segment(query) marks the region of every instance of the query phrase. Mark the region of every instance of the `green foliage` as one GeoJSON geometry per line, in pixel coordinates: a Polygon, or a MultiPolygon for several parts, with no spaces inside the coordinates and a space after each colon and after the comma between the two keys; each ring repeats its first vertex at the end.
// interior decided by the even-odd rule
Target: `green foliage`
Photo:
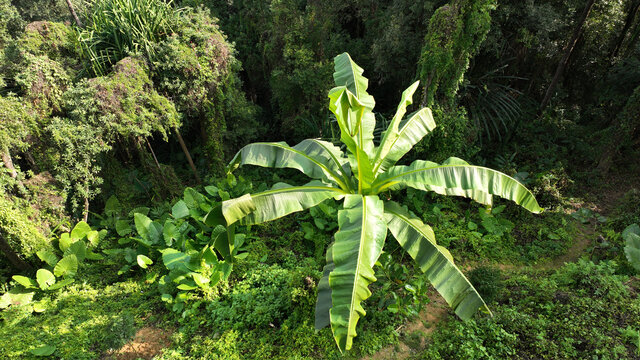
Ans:
{"type": "Polygon", "coordinates": [[[231,71],[232,64],[236,61],[233,57],[233,49],[219,29],[214,18],[209,15],[207,11],[200,8],[196,10],[186,10],[177,18],[175,28],[171,35],[164,41],[154,43],[155,54],[151,57],[154,70],[153,77],[159,91],[166,94],[170,94],[179,111],[191,115],[199,115],[203,113],[207,102],[215,99],[216,93],[214,89],[220,87],[225,81],[231,71]]]}
{"type": "Polygon", "coordinates": [[[261,266],[251,272],[247,278],[235,284],[229,293],[212,302],[208,306],[212,324],[224,331],[230,329],[241,331],[258,327],[277,326],[289,315],[292,310],[293,283],[295,274],[274,264],[272,267],[261,266]]]}
{"type": "Polygon", "coordinates": [[[235,59],[233,47],[219,29],[215,19],[205,10],[201,8],[194,9],[185,9],[177,19],[174,31],[167,39],[155,45],[155,54],[151,57],[154,70],[153,79],[159,92],[172,99],[178,111],[186,115],[188,119],[199,121],[206,135],[205,144],[205,152],[217,172],[221,173],[223,156],[226,148],[236,149],[256,135],[258,126],[255,121],[256,107],[248,102],[240,89],[241,84],[237,74],[241,68],[240,63],[235,59]]]}
{"type": "Polygon", "coordinates": [[[621,231],[628,226],[634,223],[640,223],[640,190],[633,188],[627,192],[617,201],[617,205],[613,210],[609,217],[608,216],[607,227],[617,231],[621,231]]]}
{"type": "MultiPolygon", "coordinates": [[[[400,104],[378,147],[373,144],[375,121],[373,97],[367,93],[368,80],[362,76],[364,70],[352,61],[347,52],[335,57],[334,79],[337,86],[329,92],[330,109],[336,117],[341,133],[340,138],[350,154],[346,158],[340,149],[329,143],[313,139],[306,140],[291,148],[285,143],[254,143],[243,148],[230,163],[231,170],[245,164],[279,168],[294,168],[315,179],[303,186],[293,186],[279,182],[270,190],[243,196],[223,202],[221,211],[229,227],[236,222],[248,225],[266,222],[313,207],[330,198],[345,199],[342,208],[338,213],[338,230],[335,235],[335,241],[327,250],[327,260],[319,286],[315,325],[319,329],[330,323],[340,352],[351,349],[358,319],[366,314],[361,303],[371,295],[369,285],[375,281],[373,267],[381,253],[388,228],[403,248],[413,258],[429,280],[463,319],[469,318],[480,308],[488,311],[486,304],[453,262],[453,258],[447,249],[437,244],[433,230],[405,208],[393,201],[384,202],[377,194],[406,187],[448,195],[464,196],[491,206],[493,194],[504,197],[533,212],[542,211],[532,194],[516,180],[490,169],[472,166],[460,159],[450,158],[441,165],[419,159],[408,166],[394,166],[417,142],[436,127],[430,109],[424,108],[402,120],[418,86],[418,81],[403,92],[400,104]]],[[[484,225],[489,231],[502,234],[505,224],[486,216],[484,225]]]]}
{"type": "Polygon", "coordinates": [[[594,356],[601,358],[635,358],[635,348],[626,345],[627,341],[622,331],[629,326],[634,327],[640,319],[640,309],[625,283],[627,278],[615,274],[615,264],[607,262],[596,265],[587,261],[581,261],[576,264],[569,264],[551,274],[531,271],[526,271],[512,276],[505,281],[506,288],[497,305],[494,318],[481,318],[463,323],[458,321],[448,322],[435,332],[421,358],[426,359],[449,358],[469,359],[482,358],[510,358],[517,359],[540,358],[580,358],[594,356]]]}
{"type": "Polygon", "coordinates": [[[496,2],[492,0],[467,0],[463,1],[455,1],[441,7],[434,13],[429,22],[429,30],[425,38],[424,45],[420,56],[419,75],[425,86],[422,104],[426,106],[433,105],[435,100],[446,100],[451,101],[456,93],[471,59],[478,51],[489,30],[491,22],[490,11],[496,7],[496,2]]]}
{"type": "Polygon", "coordinates": [[[476,131],[471,125],[469,118],[465,109],[461,107],[455,110],[448,110],[437,105],[432,109],[434,118],[438,118],[438,127],[417,144],[407,156],[409,160],[423,159],[427,157],[439,162],[443,161],[452,156],[460,156],[464,158],[471,158],[477,154],[480,149],[474,145],[477,136],[476,131]]]}
{"type": "Polygon", "coordinates": [[[159,0],[103,0],[95,2],[89,20],[84,28],[78,34],[80,52],[88,65],[86,71],[90,74],[100,76],[106,75],[112,66],[122,59],[133,54],[141,53],[148,58],[155,56],[155,45],[172,33],[176,19],[176,12],[173,8],[171,3],[159,0]]]}
{"type": "Polygon", "coordinates": [[[77,58],[78,55],[75,48],[76,34],[70,26],[58,22],[42,21],[37,21],[27,25],[22,36],[12,45],[15,49],[10,49],[16,52],[14,61],[26,60],[25,57],[29,54],[36,56],[41,56],[45,55],[50,59],[61,63],[67,71],[77,70],[78,65],[77,58]]]}
{"type": "Polygon", "coordinates": [[[417,317],[420,313],[430,301],[428,297],[428,292],[430,285],[428,278],[422,274],[416,275],[417,269],[412,269],[396,259],[389,253],[383,252],[376,264],[377,268],[376,273],[381,286],[377,294],[380,298],[378,301],[378,308],[385,308],[390,312],[394,314],[399,314],[410,319],[417,317]]]}
{"type": "Polygon", "coordinates": [[[30,107],[16,97],[0,97],[0,151],[19,149],[24,149],[29,146],[26,142],[27,135],[36,131],[36,124],[35,117],[30,107]]]}
{"type": "MultiPolygon", "coordinates": [[[[80,264],[86,259],[101,260],[102,256],[91,251],[99,241],[106,233],[100,233],[94,230],[85,222],[78,222],[71,232],[61,234],[58,240],[59,255],[44,247],[38,251],[37,255],[48,267],[37,269],[35,280],[19,275],[14,275],[12,279],[24,288],[24,292],[33,294],[35,290],[55,291],[73,283],[80,264]]],[[[4,308],[17,303],[11,292],[6,292],[0,301],[0,308],[4,308]]],[[[34,303],[32,311],[42,312],[41,303],[34,303]]],[[[19,302],[22,306],[29,303],[31,299],[19,302]]]]}
{"type": "Polygon", "coordinates": [[[16,75],[15,80],[21,91],[24,95],[24,99],[30,103],[33,108],[37,110],[45,117],[61,111],[63,93],[71,83],[70,77],[62,65],[46,56],[36,56],[26,55],[26,67],[16,75]]]}
{"type": "Polygon", "coordinates": [[[12,4],[10,0],[0,0],[0,11],[3,15],[0,21],[0,49],[3,49],[5,46],[11,39],[16,37],[24,29],[24,22],[17,10],[12,4]]]}
{"type": "Polygon", "coordinates": [[[499,268],[489,267],[491,266],[479,266],[472,270],[468,275],[470,281],[485,300],[490,303],[500,298],[500,293],[503,289],[502,273],[499,268]]]}
{"type": "Polygon", "coordinates": [[[636,224],[632,224],[627,227],[622,233],[622,237],[625,241],[625,247],[624,249],[626,257],[630,264],[638,271],[640,271],[640,227],[636,224]]]}
{"type": "Polygon", "coordinates": [[[149,137],[158,132],[166,141],[170,130],[180,125],[179,116],[173,104],[154,90],[148,74],[148,69],[144,61],[134,58],[126,58],[114,65],[114,71],[107,76],[81,81],[76,84],[64,94],[64,106],[69,119],[54,119],[47,129],[58,152],[57,172],[56,177],[67,189],[72,191],[72,205],[74,209],[85,199],[92,199],[100,190],[99,186],[102,182],[100,170],[104,163],[100,159],[114,144],[122,144],[122,140],[134,142],[141,153],[139,139],[149,137]]]}
{"type": "Polygon", "coordinates": [[[43,236],[41,232],[20,208],[16,207],[15,203],[10,200],[4,195],[0,197],[0,230],[1,234],[15,252],[26,259],[32,259],[38,250],[49,248],[48,240],[43,236]]]}
{"type": "Polygon", "coordinates": [[[186,188],[182,199],[175,202],[169,211],[161,208],[151,213],[148,208],[135,208],[127,216],[123,216],[123,210],[118,200],[114,196],[107,201],[102,222],[117,238],[118,247],[104,250],[117,263],[124,264],[118,272],[119,276],[139,267],[150,272],[153,263],[162,263],[165,267],[158,273],[148,273],[150,282],[155,282],[157,277],[162,300],[174,311],[188,315],[191,310],[184,304],[195,303],[191,300],[201,296],[210,297],[217,295],[219,282],[224,282],[229,278],[234,264],[247,256],[245,240],[245,234],[235,234],[235,226],[226,227],[222,225],[223,220],[218,219],[213,215],[204,216],[213,209],[219,211],[220,204],[216,200],[224,191],[214,186],[206,186],[206,196],[190,188],[186,188]]]}
{"type": "Polygon", "coordinates": [[[103,284],[77,283],[60,290],[57,295],[50,298],[46,295],[40,303],[44,311],[37,316],[31,315],[31,306],[11,308],[2,312],[3,325],[0,329],[0,336],[5,340],[0,345],[0,350],[6,359],[36,359],[31,353],[31,349],[36,349],[47,345],[55,348],[55,356],[87,360],[101,356],[111,349],[118,349],[134,334],[137,327],[147,326],[157,321],[157,313],[161,305],[159,299],[152,286],[131,280],[113,284],[103,284]],[[145,317],[147,321],[133,320],[145,317]],[[36,327],[42,331],[33,331],[36,327]]]}
{"type": "MultiPolygon", "coordinates": [[[[67,0],[22,0],[24,1],[15,2],[14,5],[24,20],[28,22],[40,21],[43,20],[61,22],[59,23],[67,22],[72,23],[74,20],[71,15],[67,4],[67,0]]],[[[91,2],[79,0],[70,0],[70,1],[80,18],[84,19],[83,15],[91,5],[91,2]]]]}
{"type": "Polygon", "coordinates": [[[65,94],[65,105],[69,118],[80,124],[86,124],[95,127],[97,131],[104,132],[103,138],[108,144],[112,144],[118,136],[125,138],[146,137],[151,136],[155,132],[160,133],[166,141],[169,130],[179,126],[179,117],[173,104],[167,99],[156,92],[150,79],[148,66],[143,60],[136,58],[126,58],[119,61],[114,67],[113,72],[106,76],[79,82],[65,94]]]}
{"type": "Polygon", "coordinates": [[[96,160],[106,151],[110,149],[100,130],[88,124],[60,118],[54,118],[45,131],[51,136],[52,145],[59,151],[56,155],[57,159],[55,168],[56,172],[56,179],[62,184],[63,188],[71,194],[69,198],[72,209],[78,210],[84,200],[93,198],[99,191],[99,186],[103,179],[99,176],[101,168],[96,160]]]}

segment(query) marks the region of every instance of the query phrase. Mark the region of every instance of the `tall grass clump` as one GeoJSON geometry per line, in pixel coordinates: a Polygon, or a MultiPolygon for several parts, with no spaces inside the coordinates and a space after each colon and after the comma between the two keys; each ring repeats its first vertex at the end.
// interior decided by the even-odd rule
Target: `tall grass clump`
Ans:
{"type": "Polygon", "coordinates": [[[111,66],[123,58],[133,53],[140,53],[149,58],[154,56],[154,44],[163,40],[172,33],[178,18],[179,9],[174,9],[172,1],[156,0],[96,0],[93,4],[93,8],[86,27],[78,32],[78,45],[86,64],[85,70],[89,76],[102,76],[109,72],[111,66]]]}

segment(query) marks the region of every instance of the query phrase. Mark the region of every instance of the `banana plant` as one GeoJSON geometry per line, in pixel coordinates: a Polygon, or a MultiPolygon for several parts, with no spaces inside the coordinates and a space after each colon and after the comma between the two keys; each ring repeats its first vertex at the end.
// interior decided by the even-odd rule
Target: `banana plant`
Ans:
{"type": "Polygon", "coordinates": [[[362,76],[363,70],[345,53],[336,56],[334,78],[336,87],[329,91],[329,108],[336,118],[340,129],[340,139],[346,149],[346,154],[336,145],[316,139],[307,139],[292,147],[282,142],[264,142],[247,145],[236,154],[229,166],[230,171],[242,165],[297,169],[314,180],[300,187],[279,182],[269,190],[243,196],[222,202],[221,213],[228,225],[237,223],[246,225],[262,223],[313,207],[330,198],[345,200],[337,215],[339,227],[326,254],[327,263],[318,287],[318,298],[316,306],[316,329],[330,324],[336,342],[341,352],[351,348],[358,320],[366,314],[361,303],[371,295],[368,286],[376,280],[373,267],[382,252],[388,230],[405,251],[413,258],[435,288],[462,319],[468,319],[479,309],[491,313],[480,295],[455,264],[448,250],[437,244],[432,228],[400,204],[389,199],[391,191],[407,187],[447,195],[463,196],[490,206],[494,195],[511,200],[535,214],[542,211],[531,192],[513,178],[492,169],[471,165],[459,158],[451,158],[441,164],[418,160],[407,166],[395,163],[436,126],[430,109],[423,108],[404,117],[420,82],[413,84],[402,93],[400,102],[387,130],[382,135],[379,145],[374,144],[375,116],[373,112],[375,101],[367,92],[368,80],[362,76]]]}

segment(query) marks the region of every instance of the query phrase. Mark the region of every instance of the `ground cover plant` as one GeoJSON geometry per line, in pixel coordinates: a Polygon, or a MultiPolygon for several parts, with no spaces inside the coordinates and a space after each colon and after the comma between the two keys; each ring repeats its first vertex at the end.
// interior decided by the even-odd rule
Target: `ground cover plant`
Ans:
{"type": "MultiPolygon", "coordinates": [[[[405,91],[396,112],[378,147],[373,144],[373,131],[375,127],[374,98],[366,92],[369,81],[362,76],[363,70],[345,52],[335,58],[334,80],[337,86],[329,92],[330,109],[336,117],[340,130],[340,138],[348,150],[348,157],[332,144],[318,140],[306,140],[292,148],[285,143],[255,143],[242,148],[231,162],[231,167],[249,164],[269,167],[297,169],[316,180],[299,187],[278,182],[271,190],[225,201],[222,205],[221,212],[227,223],[260,224],[316,205],[329,198],[344,199],[344,206],[338,213],[339,228],[334,237],[335,241],[327,250],[327,261],[320,284],[316,309],[316,327],[320,329],[330,323],[336,341],[341,351],[350,350],[355,335],[358,319],[366,314],[360,303],[372,295],[368,287],[375,279],[373,268],[382,251],[388,229],[404,249],[411,255],[434,286],[461,318],[468,319],[480,308],[490,312],[479,294],[454,263],[450,253],[437,243],[432,229],[396,202],[380,200],[378,193],[409,187],[449,195],[465,196],[491,206],[493,194],[511,200],[533,212],[542,211],[530,191],[513,178],[491,169],[470,165],[461,159],[451,158],[441,164],[419,160],[406,167],[393,165],[436,126],[429,109],[423,108],[403,119],[418,84],[414,84],[405,91]]],[[[207,217],[217,216],[212,211],[207,217]]]]}

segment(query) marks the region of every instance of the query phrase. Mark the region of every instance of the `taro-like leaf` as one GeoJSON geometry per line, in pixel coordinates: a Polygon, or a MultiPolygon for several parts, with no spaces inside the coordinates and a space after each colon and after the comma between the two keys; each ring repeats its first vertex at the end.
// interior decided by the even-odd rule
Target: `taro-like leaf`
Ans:
{"type": "Polygon", "coordinates": [[[30,278],[23,276],[19,275],[15,275],[11,277],[18,283],[24,287],[28,289],[31,288],[38,288],[38,283],[34,280],[30,278]]]}
{"type": "Polygon", "coordinates": [[[39,258],[48,265],[52,267],[57,263],[59,259],[58,258],[55,254],[50,251],[45,249],[41,249],[36,253],[39,258]]]}
{"type": "Polygon", "coordinates": [[[74,282],[74,279],[72,278],[67,278],[57,282],[48,288],[49,291],[53,291],[59,289],[68,285],[74,282]]]}
{"type": "Polygon", "coordinates": [[[50,345],[43,345],[41,346],[30,350],[30,354],[37,356],[49,356],[53,354],[56,350],[56,346],[50,345]]]}
{"type": "Polygon", "coordinates": [[[70,234],[71,239],[75,240],[79,240],[84,238],[91,230],[91,228],[86,222],[82,221],[78,222],[73,229],[70,234]]]}
{"type": "Polygon", "coordinates": [[[58,262],[54,268],[54,273],[56,276],[71,277],[75,275],[77,271],[78,267],[78,260],[75,254],[71,254],[65,256],[58,262]]]}
{"type": "Polygon", "coordinates": [[[189,208],[188,208],[186,203],[182,200],[180,200],[173,205],[172,210],[172,214],[175,219],[180,219],[189,216],[189,208]]]}
{"type": "Polygon", "coordinates": [[[60,235],[59,242],[59,247],[62,252],[66,251],[69,247],[74,241],[71,238],[69,233],[64,233],[60,235]]]}
{"type": "Polygon", "coordinates": [[[69,247],[64,253],[65,256],[70,255],[72,254],[76,256],[76,258],[79,263],[83,262],[86,256],[87,249],[85,243],[82,241],[77,241],[72,244],[69,247]]]}
{"type": "Polygon", "coordinates": [[[172,248],[168,248],[161,251],[162,255],[163,262],[166,268],[170,270],[176,270],[180,271],[189,272],[186,264],[190,261],[191,257],[188,255],[172,248]]]}
{"type": "Polygon", "coordinates": [[[35,293],[32,291],[21,289],[13,288],[5,293],[0,298],[0,309],[3,309],[13,305],[24,305],[29,304],[32,300],[35,293]]]}
{"type": "Polygon", "coordinates": [[[130,224],[128,220],[119,220],[117,221],[116,222],[116,231],[119,236],[124,236],[132,232],[132,229],[130,224]]]}
{"type": "Polygon", "coordinates": [[[104,212],[107,216],[113,216],[118,214],[122,211],[122,207],[120,203],[116,197],[112,195],[107,201],[105,205],[104,212]]]}
{"type": "Polygon", "coordinates": [[[93,230],[87,233],[87,239],[91,245],[95,247],[96,246],[98,245],[101,239],[100,237],[100,233],[98,231],[94,230],[93,230]]]}
{"type": "Polygon", "coordinates": [[[138,234],[144,239],[149,239],[149,228],[152,221],[149,217],[145,215],[140,213],[136,213],[135,215],[134,213],[134,221],[138,234]]]}
{"type": "Polygon", "coordinates": [[[138,255],[137,256],[137,262],[138,264],[141,268],[146,269],[148,265],[154,264],[153,263],[153,261],[148,257],[144,255],[140,254],[138,255]]]}
{"type": "Polygon", "coordinates": [[[43,269],[39,269],[36,273],[36,279],[38,284],[41,289],[45,290],[47,289],[56,282],[55,276],[49,270],[43,269]]]}
{"type": "Polygon", "coordinates": [[[210,279],[203,275],[199,273],[191,273],[193,279],[196,284],[197,285],[202,288],[206,288],[205,289],[209,287],[210,279]]]}

